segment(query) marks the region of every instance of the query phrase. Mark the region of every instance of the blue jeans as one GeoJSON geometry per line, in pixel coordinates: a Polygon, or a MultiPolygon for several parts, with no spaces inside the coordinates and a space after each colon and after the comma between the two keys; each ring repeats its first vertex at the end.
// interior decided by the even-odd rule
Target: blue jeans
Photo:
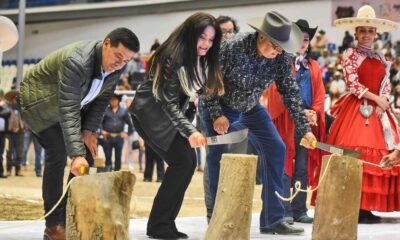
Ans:
{"type": "Polygon", "coordinates": [[[112,164],[112,151],[114,148],[115,154],[115,163],[114,170],[118,172],[121,168],[121,158],[124,141],[122,137],[115,137],[107,136],[106,140],[105,138],[103,144],[106,160],[106,166],[111,166],[112,164]]]}
{"type": "MultiPolygon", "coordinates": [[[[294,167],[293,183],[300,181],[302,190],[303,188],[304,190],[307,186],[308,158],[308,150],[300,145],[301,137],[297,136],[295,138],[296,154],[295,158],[294,167]]],[[[307,192],[301,192],[290,202],[284,202],[285,213],[285,217],[292,217],[296,220],[307,213],[306,201],[307,197],[307,192]]],[[[284,193],[284,197],[290,197],[291,178],[285,173],[283,177],[284,193]]]]}
{"type": "MultiPolygon", "coordinates": [[[[229,119],[230,125],[229,131],[249,128],[249,140],[257,151],[261,164],[262,174],[261,174],[263,185],[261,197],[263,202],[262,209],[260,216],[260,229],[268,228],[283,221],[284,213],[284,209],[281,200],[275,195],[275,191],[281,194],[283,193],[282,175],[283,176],[286,147],[278,133],[268,113],[265,108],[258,104],[254,108],[247,112],[243,113],[238,112],[226,107],[222,106],[223,114],[229,119]]],[[[211,206],[214,206],[219,176],[221,155],[229,150],[227,145],[214,145],[208,147],[208,151],[206,156],[210,187],[211,197],[211,206]]],[[[201,101],[199,101],[199,111],[206,135],[210,136],[218,134],[213,129],[213,122],[208,112],[204,107],[201,101]]]]}
{"type": "Polygon", "coordinates": [[[36,137],[34,136],[30,130],[26,130],[24,134],[24,152],[23,156],[22,165],[26,166],[27,164],[27,154],[31,143],[32,141],[34,145],[35,159],[35,172],[37,176],[40,176],[42,171],[41,166],[42,153],[42,149],[43,149],[36,137]]]}

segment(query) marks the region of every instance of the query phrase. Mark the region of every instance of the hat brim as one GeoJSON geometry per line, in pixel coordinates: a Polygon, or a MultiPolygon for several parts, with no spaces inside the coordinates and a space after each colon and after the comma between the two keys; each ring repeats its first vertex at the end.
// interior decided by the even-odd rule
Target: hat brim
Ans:
{"type": "Polygon", "coordinates": [[[291,53],[295,53],[301,48],[303,41],[304,36],[303,33],[299,27],[294,23],[292,23],[291,28],[291,30],[289,38],[287,41],[280,41],[274,38],[267,33],[265,32],[261,29],[264,19],[265,18],[254,18],[249,20],[248,20],[247,24],[258,32],[266,37],[270,40],[275,44],[282,48],[285,52],[291,53]]]}
{"type": "Polygon", "coordinates": [[[378,28],[377,29],[378,32],[391,32],[399,29],[400,27],[398,23],[389,20],[376,18],[375,19],[367,18],[359,18],[354,17],[350,18],[344,18],[338,19],[334,21],[334,26],[342,28],[349,30],[355,30],[356,27],[365,26],[378,28]]]}
{"type": "Polygon", "coordinates": [[[20,91],[14,90],[12,90],[8,92],[4,95],[4,99],[5,99],[10,102],[17,96],[18,96],[19,92],[20,91]]]}
{"type": "Polygon", "coordinates": [[[300,26],[296,24],[300,29],[303,32],[307,32],[309,36],[309,41],[311,41],[314,37],[316,33],[318,27],[314,28],[308,28],[300,26]]]}

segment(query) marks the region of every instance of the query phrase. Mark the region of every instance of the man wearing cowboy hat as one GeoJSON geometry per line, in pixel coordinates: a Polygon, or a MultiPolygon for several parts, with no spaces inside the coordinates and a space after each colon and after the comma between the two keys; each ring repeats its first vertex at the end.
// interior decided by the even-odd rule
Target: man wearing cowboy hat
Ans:
{"type": "MultiPolygon", "coordinates": [[[[126,28],[117,28],[112,31],[101,41],[81,41],[70,44],[52,53],[42,60],[33,68],[26,73],[21,83],[19,102],[23,119],[31,131],[36,135],[46,154],[42,188],[45,212],[49,212],[61,197],[63,190],[64,169],[66,165],[68,156],[72,160],[69,180],[75,175],[81,175],[80,168],[89,166],[91,158],[97,155],[97,131],[100,126],[106,108],[126,63],[131,60],[139,49],[139,41],[136,35],[130,30],[126,28]]],[[[66,199],[46,218],[46,226],[44,234],[45,239],[65,239],[65,225],[66,219],[65,214],[66,199]]]]}
{"type": "MultiPolygon", "coordinates": [[[[275,234],[302,234],[305,229],[292,227],[284,221],[284,209],[280,199],[275,194],[275,190],[282,195],[282,179],[285,155],[285,146],[274,125],[267,111],[259,103],[261,92],[268,87],[275,81],[285,104],[296,125],[298,130],[306,140],[308,144],[316,139],[312,133],[300,101],[299,90],[291,69],[289,52],[296,52],[300,47],[303,41],[303,34],[297,26],[279,13],[273,11],[267,13],[264,18],[252,19],[248,24],[257,31],[250,33],[240,33],[224,42],[221,48],[220,61],[225,87],[225,95],[221,97],[211,96],[200,103],[200,112],[205,128],[207,136],[218,134],[224,134],[232,130],[249,128],[249,139],[257,151],[261,162],[263,186],[262,194],[263,206],[260,218],[260,233],[275,234]]],[[[227,151],[227,145],[209,146],[207,161],[209,173],[210,188],[212,200],[212,205],[214,205],[219,176],[219,163],[222,153],[227,151]]]]}
{"type": "Polygon", "coordinates": [[[8,103],[10,110],[10,116],[8,120],[7,134],[8,144],[8,149],[6,150],[7,166],[7,176],[11,176],[11,172],[13,167],[15,167],[15,176],[23,176],[21,172],[21,163],[23,158],[24,134],[25,127],[23,121],[22,121],[20,112],[18,108],[16,99],[19,93],[18,91],[13,89],[7,92],[4,97],[8,103]]]}

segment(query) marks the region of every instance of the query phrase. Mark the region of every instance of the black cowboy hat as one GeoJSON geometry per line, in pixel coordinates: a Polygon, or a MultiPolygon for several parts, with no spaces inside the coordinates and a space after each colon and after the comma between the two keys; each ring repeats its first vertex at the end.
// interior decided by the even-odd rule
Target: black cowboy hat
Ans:
{"type": "Polygon", "coordinates": [[[303,34],[299,27],[294,23],[290,21],[285,17],[279,13],[275,11],[271,11],[266,14],[264,18],[254,18],[248,21],[248,25],[255,29],[255,30],[263,35],[287,52],[294,53],[300,49],[303,42],[303,34]]]}
{"type": "Polygon", "coordinates": [[[310,28],[309,25],[308,21],[303,19],[300,19],[295,22],[295,23],[301,30],[303,32],[307,32],[309,35],[310,42],[312,40],[315,35],[315,34],[317,30],[318,26],[314,28],[310,28]]]}

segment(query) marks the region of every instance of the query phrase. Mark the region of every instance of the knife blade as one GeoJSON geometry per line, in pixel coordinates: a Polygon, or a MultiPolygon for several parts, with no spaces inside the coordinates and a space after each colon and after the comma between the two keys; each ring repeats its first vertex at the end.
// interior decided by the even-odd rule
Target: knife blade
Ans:
{"type": "MultiPolygon", "coordinates": [[[[344,148],[329,144],[316,141],[314,141],[310,144],[315,148],[317,148],[322,150],[333,154],[337,154],[343,156],[347,156],[355,158],[358,158],[361,154],[361,152],[350,149],[344,148]]],[[[302,139],[300,143],[300,145],[304,146],[306,140],[304,139],[302,139]]]]}
{"type": "Polygon", "coordinates": [[[237,143],[242,141],[246,139],[248,134],[248,128],[241,130],[233,132],[232,132],[222,135],[211,136],[206,138],[207,142],[207,145],[213,145],[228,144],[237,143]]]}

